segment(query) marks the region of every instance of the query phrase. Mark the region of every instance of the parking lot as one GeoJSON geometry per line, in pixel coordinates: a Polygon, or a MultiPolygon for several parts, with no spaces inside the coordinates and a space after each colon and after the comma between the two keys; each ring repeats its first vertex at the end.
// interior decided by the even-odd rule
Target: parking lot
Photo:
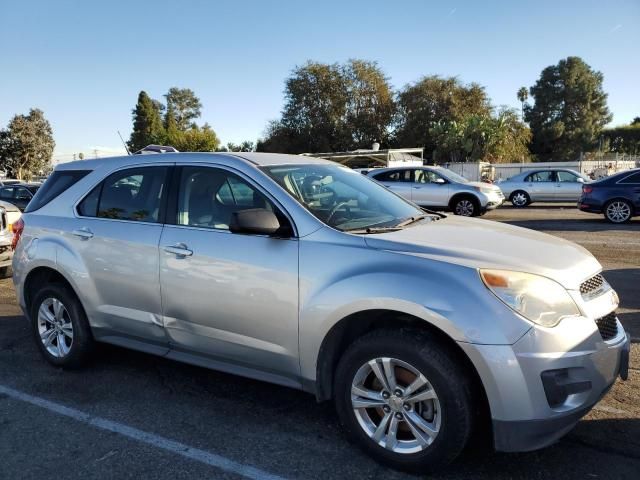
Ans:
{"type": "MultiPolygon", "coordinates": [[[[109,346],[101,346],[91,366],[77,372],[53,369],[39,354],[16,304],[11,279],[0,280],[0,479],[57,477],[61,478],[323,478],[407,478],[402,474],[380,466],[347,442],[340,432],[331,404],[317,404],[312,396],[290,389],[215,372],[109,346]]],[[[603,264],[605,276],[622,297],[618,316],[633,339],[629,382],[618,382],[606,398],[560,443],[537,452],[522,454],[494,454],[478,439],[458,462],[436,478],[456,479],[471,478],[637,478],[640,464],[640,217],[625,225],[610,225],[600,216],[578,212],[573,205],[536,205],[520,210],[505,206],[483,217],[547,232],[578,243],[592,252],[603,264]]]]}

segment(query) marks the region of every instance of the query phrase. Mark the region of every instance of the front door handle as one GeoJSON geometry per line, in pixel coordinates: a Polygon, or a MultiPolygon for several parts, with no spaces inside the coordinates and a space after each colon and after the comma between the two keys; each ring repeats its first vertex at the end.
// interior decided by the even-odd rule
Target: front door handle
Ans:
{"type": "Polygon", "coordinates": [[[413,189],[420,189],[423,187],[418,186],[414,186],[413,189]]]}
{"type": "Polygon", "coordinates": [[[187,248],[187,246],[183,243],[179,243],[174,245],[168,246],[164,246],[163,248],[165,252],[175,255],[178,257],[185,257],[193,255],[193,251],[187,248]]]}
{"type": "Polygon", "coordinates": [[[80,228],[82,229],[77,229],[72,231],[71,233],[75,236],[79,237],[84,240],[88,240],[94,236],[93,232],[86,228],[80,228]]]}

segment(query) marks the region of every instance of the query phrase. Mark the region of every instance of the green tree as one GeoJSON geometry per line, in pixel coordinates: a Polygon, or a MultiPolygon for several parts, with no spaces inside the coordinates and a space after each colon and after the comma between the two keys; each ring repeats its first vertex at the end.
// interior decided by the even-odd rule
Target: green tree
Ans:
{"type": "Polygon", "coordinates": [[[344,123],[347,130],[345,136],[351,135],[351,143],[346,149],[359,148],[369,148],[374,141],[387,145],[389,138],[389,129],[395,113],[395,104],[389,80],[375,62],[352,59],[343,68],[344,82],[346,82],[347,106],[344,123]]]}
{"type": "Polygon", "coordinates": [[[178,130],[185,131],[195,126],[195,120],[201,116],[201,111],[202,105],[199,99],[191,89],[173,87],[164,95],[167,105],[167,112],[166,117],[170,116],[174,117],[178,130]]]}
{"type": "Polygon", "coordinates": [[[421,79],[416,83],[405,86],[398,94],[397,98],[398,110],[397,125],[395,133],[395,144],[404,147],[424,146],[427,157],[431,156],[437,145],[430,131],[433,122],[457,122],[470,115],[488,116],[492,108],[484,88],[477,84],[464,85],[455,77],[444,78],[437,76],[428,76],[421,79]]]}
{"type": "Polygon", "coordinates": [[[530,131],[518,118],[517,114],[514,110],[507,109],[499,111],[497,115],[469,115],[459,120],[439,121],[433,123],[429,131],[437,146],[434,152],[434,160],[440,162],[465,162],[488,161],[495,163],[519,161],[529,158],[528,145],[530,138],[530,131]]]}
{"type": "Polygon", "coordinates": [[[239,144],[235,144],[231,142],[227,142],[226,146],[221,146],[217,151],[230,152],[252,152],[256,150],[256,146],[254,142],[246,140],[239,144]]]}
{"type": "Polygon", "coordinates": [[[28,179],[35,174],[49,169],[51,165],[51,159],[55,145],[51,126],[40,109],[31,109],[28,115],[15,115],[8,124],[7,129],[0,132],[0,170],[5,170],[11,176],[21,179],[28,179]]]}
{"type": "Polygon", "coordinates": [[[202,127],[195,126],[185,131],[177,130],[167,135],[167,143],[182,152],[212,152],[216,151],[221,143],[215,132],[206,122],[202,127]]]}
{"type": "Polygon", "coordinates": [[[521,102],[521,118],[524,122],[524,114],[525,104],[528,98],[528,92],[527,88],[523,86],[518,90],[517,95],[518,100],[521,102]]]}
{"type": "Polygon", "coordinates": [[[612,118],[607,106],[607,95],[603,89],[603,74],[595,71],[579,57],[569,57],[544,69],[535,85],[530,88],[530,93],[534,100],[534,106],[525,106],[525,118],[529,124],[532,132],[532,152],[541,158],[561,161],[576,159],[580,153],[594,147],[603,128],[612,118]]]}
{"type": "Polygon", "coordinates": [[[608,149],[613,152],[634,155],[640,154],[640,117],[636,117],[629,125],[613,128],[603,130],[602,136],[608,146],[608,149]]]}
{"type": "Polygon", "coordinates": [[[132,110],[133,124],[133,129],[128,144],[130,151],[137,151],[151,144],[161,144],[165,143],[165,131],[157,102],[151,99],[145,91],[140,91],[136,107],[132,110]]]}
{"type": "Polygon", "coordinates": [[[373,141],[386,142],[389,136],[389,127],[392,121],[395,108],[392,91],[387,79],[376,63],[360,60],[349,60],[345,65],[310,62],[296,68],[285,82],[285,104],[280,119],[269,123],[262,138],[255,147],[260,151],[271,151],[291,153],[336,151],[351,150],[370,146],[373,141]]]}

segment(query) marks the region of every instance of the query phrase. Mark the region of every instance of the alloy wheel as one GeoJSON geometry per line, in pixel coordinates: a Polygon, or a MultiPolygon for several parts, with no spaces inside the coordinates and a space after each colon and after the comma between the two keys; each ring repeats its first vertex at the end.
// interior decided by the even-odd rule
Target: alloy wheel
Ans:
{"type": "Polygon", "coordinates": [[[383,357],[371,360],[360,367],[354,376],[351,389],[351,402],[354,414],[361,428],[375,443],[388,450],[402,454],[410,454],[422,451],[429,447],[438,435],[441,425],[441,410],[437,394],[425,376],[416,368],[406,362],[393,358],[383,357]]]}
{"type": "Polygon", "coordinates": [[[474,212],[474,203],[470,200],[464,199],[457,202],[455,209],[455,214],[463,216],[472,216],[474,212]]]}
{"type": "Polygon", "coordinates": [[[56,298],[46,298],[41,304],[38,311],[38,332],[41,340],[48,353],[55,357],[60,358],[67,356],[71,350],[73,342],[73,326],[68,311],[62,302],[56,298]]]}
{"type": "Polygon", "coordinates": [[[513,205],[520,207],[526,206],[526,205],[528,201],[527,197],[524,193],[520,192],[513,195],[511,200],[513,205]]]}
{"type": "Polygon", "coordinates": [[[631,208],[626,202],[622,201],[614,201],[607,206],[606,211],[607,218],[611,221],[615,223],[622,223],[628,220],[631,216],[631,208]]]}

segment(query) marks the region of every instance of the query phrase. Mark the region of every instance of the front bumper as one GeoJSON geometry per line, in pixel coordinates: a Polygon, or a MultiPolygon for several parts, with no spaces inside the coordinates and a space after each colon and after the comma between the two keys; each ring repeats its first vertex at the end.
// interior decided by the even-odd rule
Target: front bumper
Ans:
{"type": "Polygon", "coordinates": [[[628,367],[629,338],[617,320],[618,334],[607,342],[603,341],[594,321],[585,317],[576,317],[572,319],[566,319],[553,329],[534,327],[513,345],[483,345],[461,344],[478,370],[488,398],[492,418],[495,448],[499,451],[528,451],[538,449],[553,443],[569,431],[609,390],[619,375],[625,377],[628,367]],[[549,372],[561,374],[559,380],[550,382],[542,380],[549,372]]]}
{"type": "Polygon", "coordinates": [[[4,241],[0,236],[0,269],[11,265],[13,256],[13,252],[11,248],[11,245],[10,241],[4,241]]]}
{"type": "Polygon", "coordinates": [[[482,209],[482,213],[495,209],[502,205],[504,203],[505,199],[503,195],[486,195],[486,202],[483,202],[482,209]]]}

